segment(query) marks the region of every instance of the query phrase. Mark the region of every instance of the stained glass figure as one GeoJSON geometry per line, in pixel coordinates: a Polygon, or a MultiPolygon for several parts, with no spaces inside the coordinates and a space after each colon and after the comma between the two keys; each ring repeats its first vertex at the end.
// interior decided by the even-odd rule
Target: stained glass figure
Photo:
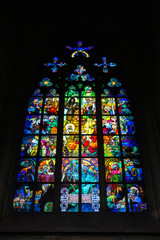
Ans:
{"type": "Polygon", "coordinates": [[[82,157],[97,157],[98,152],[98,148],[97,137],[96,135],[82,135],[81,140],[81,153],[82,157]]]}
{"type": "Polygon", "coordinates": [[[75,116],[70,116],[66,115],[68,116],[64,116],[63,131],[64,134],[78,134],[79,132],[79,116],[73,115],[75,116]]]}
{"type": "Polygon", "coordinates": [[[81,161],[81,181],[84,182],[98,182],[99,180],[99,173],[98,158],[82,158],[81,161]]]}
{"type": "Polygon", "coordinates": [[[93,46],[85,47],[83,47],[83,45],[82,41],[78,41],[77,43],[77,47],[66,46],[66,48],[70,50],[70,51],[74,51],[73,52],[71,56],[73,58],[77,56],[78,56],[79,52],[80,53],[84,56],[88,58],[90,57],[88,53],[87,54],[86,50],[89,51],[94,48],[93,46]]]}
{"type": "Polygon", "coordinates": [[[118,130],[117,117],[113,116],[102,116],[102,124],[103,134],[116,135],[118,134],[118,130]]]}
{"type": "Polygon", "coordinates": [[[122,184],[107,184],[106,190],[107,200],[107,204],[108,212],[126,212],[126,207],[125,192],[124,185],[122,184]]]}
{"type": "Polygon", "coordinates": [[[54,157],[56,154],[57,140],[57,136],[42,136],[41,139],[41,143],[40,156],[45,157],[54,157]]]}
{"type": "Polygon", "coordinates": [[[77,158],[63,158],[62,161],[61,178],[61,182],[67,183],[70,182],[77,182],[79,179],[79,159],[77,158]]]}
{"type": "Polygon", "coordinates": [[[52,81],[51,83],[49,78],[43,78],[41,82],[38,84],[42,87],[46,86],[47,87],[51,87],[53,85],[52,81]]]}
{"type": "Polygon", "coordinates": [[[81,101],[81,114],[84,115],[82,114],[89,115],[95,115],[96,111],[96,105],[95,101],[96,102],[95,98],[82,98],[81,101]]]}
{"type": "Polygon", "coordinates": [[[92,87],[88,86],[87,85],[84,89],[84,91],[82,91],[81,96],[84,97],[95,97],[95,93],[96,92],[92,91],[92,87]]]}
{"type": "Polygon", "coordinates": [[[62,155],[65,157],[78,157],[79,155],[79,136],[77,135],[64,135],[63,138],[63,142],[62,155]]]}
{"type": "Polygon", "coordinates": [[[139,156],[138,145],[136,138],[137,137],[124,136],[120,139],[122,139],[122,144],[123,156],[126,157],[130,157],[139,156]]]}
{"type": "Polygon", "coordinates": [[[101,100],[101,104],[102,114],[105,115],[115,115],[116,113],[116,107],[115,98],[102,98],[101,100]]]}
{"type": "Polygon", "coordinates": [[[111,78],[109,83],[107,85],[110,87],[120,87],[121,85],[120,81],[119,83],[118,80],[115,78],[111,78]]]}
{"type": "Polygon", "coordinates": [[[38,147],[39,136],[24,136],[22,142],[21,150],[21,154],[19,155],[24,156],[35,156],[37,155],[38,147]]]}
{"type": "Polygon", "coordinates": [[[115,182],[117,183],[122,182],[122,163],[120,159],[116,158],[106,158],[105,161],[105,176],[106,182],[115,182]]]}
{"type": "Polygon", "coordinates": [[[69,98],[65,98],[64,110],[64,114],[71,114],[71,115],[75,114],[75,115],[79,114],[79,98],[75,97],[71,97],[69,98]]]}
{"type": "Polygon", "coordinates": [[[21,158],[20,161],[18,168],[17,181],[18,182],[34,182],[35,176],[36,160],[36,158],[21,158]]]}
{"type": "Polygon", "coordinates": [[[54,158],[40,158],[39,161],[38,172],[37,181],[40,182],[54,182],[55,178],[55,167],[56,159],[54,158]]]}
{"type": "Polygon", "coordinates": [[[108,63],[107,60],[107,58],[106,57],[102,57],[102,63],[95,63],[94,66],[101,67],[102,67],[103,71],[103,73],[108,73],[109,70],[108,67],[113,67],[117,66],[117,64],[112,62],[108,63]]]}
{"type": "Polygon", "coordinates": [[[141,212],[147,210],[147,206],[145,193],[144,188],[142,185],[136,184],[127,184],[127,189],[128,195],[127,193],[129,208],[129,212],[141,212]]]}
{"type": "Polygon", "coordinates": [[[32,97],[29,102],[28,111],[29,114],[35,114],[33,115],[40,114],[42,113],[42,108],[43,100],[41,98],[33,97],[32,97]]]}
{"type": "Polygon", "coordinates": [[[99,212],[100,210],[100,198],[99,194],[100,194],[99,188],[99,184],[82,184],[81,193],[82,191],[82,212],[99,212]]]}
{"type": "Polygon", "coordinates": [[[134,158],[128,158],[124,159],[125,170],[125,174],[126,180],[128,182],[136,182],[143,181],[142,167],[141,166],[140,159],[134,158]]]}
{"type": "Polygon", "coordinates": [[[43,134],[57,134],[58,120],[58,116],[53,115],[49,116],[45,115],[43,117],[42,133],[43,134]]]}
{"type": "Polygon", "coordinates": [[[34,209],[35,212],[52,212],[53,210],[53,201],[54,189],[54,185],[52,184],[38,184],[36,188],[35,194],[34,209]]]}
{"type": "Polygon", "coordinates": [[[136,131],[134,120],[133,116],[120,116],[119,118],[120,122],[120,126],[121,134],[126,135],[135,135],[136,131]]]}
{"type": "Polygon", "coordinates": [[[62,67],[68,64],[59,61],[58,57],[54,57],[53,60],[53,62],[52,63],[48,63],[44,64],[45,66],[50,67],[50,68],[52,72],[52,73],[56,73],[57,72],[59,67],[62,67]]]}
{"type": "Polygon", "coordinates": [[[96,116],[85,116],[85,115],[81,117],[81,134],[97,134],[97,127],[96,116]]]}
{"type": "Polygon", "coordinates": [[[107,157],[119,157],[121,156],[120,147],[119,136],[103,136],[104,144],[104,156],[107,157]]]}
{"type": "Polygon", "coordinates": [[[61,195],[60,202],[61,200],[60,206],[61,212],[78,212],[79,210],[79,188],[78,184],[62,184],[61,189],[61,195]]]}
{"type": "Polygon", "coordinates": [[[56,98],[48,97],[45,99],[44,108],[44,114],[57,114],[59,110],[59,98],[56,98]]]}
{"type": "Polygon", "coordinates": [[[131,115],[132,113],[130,107],[130,101],[126,98],[119,98],[117,99],[118,103],[118,109],[119,115],[131,115]]]}
{"type": "Polygon", "coordinates": [[[23,184],[19,184],[21,185],[18,185],[16,189],[14,194],[13,205],[13,211],[16,212],[30,212],[31,210],[32,203],[33,199],[33,190],[29,184],[25,185],[23,184]]]}
{"type": "Polygon", "coordinates": [[[40,128],[41,117],[39,116],[27,115],[26,118],[25,123],[24,134],[39,134],[40,128]]]}
{"type": "Polygon", "coordinates": [[[68,88],[68,91],[65,92],[65,97],[79,97],[79,93],[73,85],[68,88]]]}

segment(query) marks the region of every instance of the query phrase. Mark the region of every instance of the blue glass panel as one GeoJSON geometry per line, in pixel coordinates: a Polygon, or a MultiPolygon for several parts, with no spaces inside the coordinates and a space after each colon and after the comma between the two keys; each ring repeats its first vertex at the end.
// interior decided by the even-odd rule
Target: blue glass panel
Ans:
{"type": "Polygon", "coordinates": [[[127,193],[128,198],[129,210],[129,212],[141,212],[147,210],[147,206],[145,193],[144,188],[142,185],[134,184],[127,184],[127,189],[128,195],[127,193]]]}
{"type": "Polygon", "coordinates": [[[108,212],[126,212],[126,207],[125,192],[123,184],[107,184],[106,190],[107,200],[107,206],[108,212]]]}
{"type": "Polygon", "coordinates": [[[82,184],[82,190],[81,188],[82,196],[82,207],[81,205],[82,209],[82,212],[99,212],[100,208],[100,198],[99,194],[100,194],[99,188],[99,184],[82,184]]]}

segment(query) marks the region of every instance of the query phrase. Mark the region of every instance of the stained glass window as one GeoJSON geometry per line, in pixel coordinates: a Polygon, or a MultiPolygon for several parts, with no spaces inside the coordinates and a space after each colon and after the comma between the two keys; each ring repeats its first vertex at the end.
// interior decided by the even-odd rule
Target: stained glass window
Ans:
{"type": "MultiPolygon", "coordinates": [[[[103,93],[101,95],[101,102],[102,124],[103,135],[104,155],[105,174],[106,186],[106,190],[107,212],[141,212],[147,210],[147,206],[144,187],[143,183],[142,164],[140,157],[140,153],[138,143],[136,136],[136,129],[133,114],[133,112],[131,108],[130,101],[124,89],[116,90],[112,91],[112,89],[103,89],[103,93]]],[[[121,86],[120,82],[113,80],[109,82],[108,86],[112,88],[121,86]]]]}
{"type": "Polygon", "coordinates": [[[134,112],[128,95],[126,90],[122,88],[123,84],[119,79],[111,76],[113,72],[116,68],[117,64],[109,61],[106,57],[101,58],[102,62],[89,65],[88,58],[92,57],[88,53],[93,47],[83,47],[83,43],[79,41],[76,48],[68,46],[65,48],[73,52],[71,56],[73,61],[77,58],[86,58],[86,61],[80,61],[68,67],[66,60],[62,62],[56,56],[45,65],[50,77],[45,77],[40,80],[39,86],[33,93],[29,101],[24,126],[24,136],[22,137],[21,148],[18,162],[16,184],[13,199],[13,212],[36,212],[69,213],[73,212],[90,213],[108,212],[112,213],[117,212],[142,212],[147,210],[142,162],[136,131],[134,112]],[[98,71],[97,67],[102,68],[98,71]]]}
{"type": "Polygon", "coordinates": [[[59,109],[59,96],[56,89],[52,89],[48,88],[47,95],[45,92],[43,95],[43,87],[50,87],[54,84],[49,80],[45,78],[40,83],[41,89],[37,89],[29,101],[28,113],[26,116],[24,131],[24,136],[22,140],[21,150],[20,155],[21,157],[18,164],[17,183],[16,189],[14,194],[13,207],[13,212],[52,212],[53,208],[54,185],[55,177],[56,156],[57,144],[58,113],[59,109]]]}

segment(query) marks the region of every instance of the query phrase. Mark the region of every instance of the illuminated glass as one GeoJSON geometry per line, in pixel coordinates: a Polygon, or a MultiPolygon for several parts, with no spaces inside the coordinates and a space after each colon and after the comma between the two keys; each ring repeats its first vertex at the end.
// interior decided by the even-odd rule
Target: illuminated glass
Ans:
{"type": "Polygon", "coordinates": [[[36,188],[35,194],[34,205],[34,211],[37,212],[52,212],[53,210],[53,201],[54,189],[54,185],[52,184],[38,184],[36,188]]]}
{"type": "Polygon", "coordinates": [[[21,158],[19,163],[18,170],[17,178],[17,182],[34,182],[35,176],[36,160],[36,158],[21,158]]]}
{"type": "Polygon", "coordinates": [[[39,161],[38,168],[38,172],[37,181],[40,182],[54,182],[55,178],[55,167],[56,159],[54,158],[40,158],[39,161]]]}
{"type": "Polygon", "coordinates": [[[24,134],[39,134],[40,129],[41,117],[39,116],[27,115],[26,118],[24,132],[24,134]]]}
{"type": "Polygon", "coordinates": [[[115,115],[116,113],[116,107],[115,98],[102,98],[101,101],[102,114],[105,115],[115,115]]]}
{"type": "Polygon", "coordinates": [[[77,182],[79,179],[79,159],[77,158],[63,158],[62,161],[61,178],[61,182],[66,182],[64,183],[71,182],[77,182]]]}
{"type": "Polygon", "coordinates": [[[107,184],[106,190],[107,200],[107,204],[108,212],[126,212],[126,204],[125,193],[125,189],[123,184],[107,184]]]}
{"type": "Polygon", "coordinates": [[[79,155],[79,136],[77,135],[64,135],[63,137],[63,141],[62,156],[67,157],[78,157],[79,155]]]}
{"type": "Polygon", "coordinates": [[[106,182],[118,182],[116,183],[122,182],[122,163],[120,159],[114,158],[106,158],[105,161],[105,176],[106,182]]]}

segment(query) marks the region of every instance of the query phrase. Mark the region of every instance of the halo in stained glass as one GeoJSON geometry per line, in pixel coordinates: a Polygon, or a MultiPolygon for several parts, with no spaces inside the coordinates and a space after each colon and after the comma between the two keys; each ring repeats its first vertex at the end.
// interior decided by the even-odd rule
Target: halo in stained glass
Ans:
{"type": "Polygon", "coordinates": [[[122,161],[118,158],[105,158],[105,176],[106,182],[115,182],[117,183],[122,182],[122,161]]]}

